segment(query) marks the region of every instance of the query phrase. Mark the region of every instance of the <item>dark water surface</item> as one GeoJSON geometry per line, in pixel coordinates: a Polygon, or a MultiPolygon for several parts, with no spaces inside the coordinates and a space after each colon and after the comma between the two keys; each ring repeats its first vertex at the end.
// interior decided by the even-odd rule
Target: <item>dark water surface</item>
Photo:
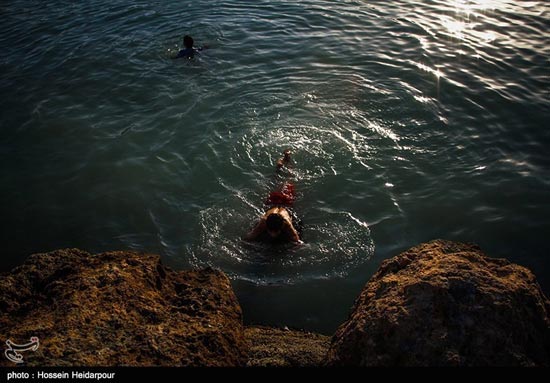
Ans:
{"type": "Polygon", "coordinates": [[[212,265],[230,274],[248,323],[261,323],[331,332],[346,316],[355,297],[381,261],[413,245],[436,238],[475,242],[492,256],[504,257],[533,269],[547,294],[550,290],[549,225],[550,169],[550,80],[549,7],[545,1],[252,1],[63,1],[49,2],[20,0],[0,4],[0,125],[2,270],[8,270],[32,253],[73,246],[93,252],[131,248],[161,254],[165,263],[177,269],[212,265]],[[263,199],[281,179],[274,175],[274,161],[286,146],[295,151],[296,209],[304,222],[305,245],[295,248],[271,248],[239,241],[261,212],[263,199]],[[186,32],[193,35],[197,44],[211,46],[194,60],[169,60],[186,32]]]}

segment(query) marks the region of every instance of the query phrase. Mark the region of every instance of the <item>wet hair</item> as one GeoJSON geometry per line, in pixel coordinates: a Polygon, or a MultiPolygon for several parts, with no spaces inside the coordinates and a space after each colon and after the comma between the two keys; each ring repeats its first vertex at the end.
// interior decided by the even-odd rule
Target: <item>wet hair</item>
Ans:
{"type": "Polygon", "coordinates": [[[284,220],[282,216],[278,214],[273,214],[268,215],[266,222],[267,229],[270,231],[277,231],[282,229],[284,220]]]}
{"type": "Polygon", "coordinates": [[[187,48],[192,48],[194,43],[194,42],[192,37],[188,35],[185,35],[183,39],[184,46],[187,48]]]}
{"type": "Polygon", "coordinates": [[[290,156],[291,152],[291,150],[292,149],[288,148],[284,150],[283,153],[285,157],[288,156],[290,156]]]}

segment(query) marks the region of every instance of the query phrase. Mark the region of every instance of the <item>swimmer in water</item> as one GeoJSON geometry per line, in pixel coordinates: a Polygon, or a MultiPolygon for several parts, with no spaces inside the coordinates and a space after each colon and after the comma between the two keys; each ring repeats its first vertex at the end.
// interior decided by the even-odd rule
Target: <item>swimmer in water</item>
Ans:
{"type": "Polygon", "coordinates": [[[183,44],[185,48],[179,51],[177,55],[171,58],[174,58],[172,59],[183,58],[193,58],[195,54],[196,53],[203,50],[205,48],[195,48],[194,45],[194,41],[192,37],[188,35],[185,35],[183,39],[183,44]]]}
{"type": "Polygon", "coordinates": [[[266,234],[269,236],[265,240],[278,240],[299,243],[303,243],[300,239],[300,237],[292,222],[292,219],[290,214],[286,207],[282,206],[275,206],[267,210],[253,230],[246,235],[244,239],[251,240],[257,240],[266,234]]]}
{"type": "MultiPolygon", "coordinates": [[[[295,219],[291,209],[295,200],[295,195],[294,184],[285,181],[279,191],[274,191],[270,193],[265,203],[268,209],[262,216],[257,225],[244,238],[248,240],[254,240],[261,239],[268,242],[277,241],[283,241],[299,243],[303,243],[297,230],[294,224],[295,219]]],[[[291,159],[290,155],[291,153],[290,149],[286,149],[283,153],[283,157],[277,161],[277,170],[289,166],[291,159]]]]}

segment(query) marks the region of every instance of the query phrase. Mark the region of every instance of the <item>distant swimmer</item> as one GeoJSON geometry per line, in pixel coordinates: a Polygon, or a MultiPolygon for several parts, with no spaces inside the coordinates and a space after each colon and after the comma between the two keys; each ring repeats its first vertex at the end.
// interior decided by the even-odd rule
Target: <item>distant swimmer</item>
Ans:
{"type": "Polygon", "coordinates": [[[285,183],[280,191],[271,192],[266,202],[268,209],[260,219],[258,223],[244,238],[248,240],[253,240],[276,241],[274,240],[302,243],[300,236],[294,225],[294,221],[291,209],[291,207],[295,199],[294,192],[294,185],[290,183],[285,183]]]}
{"type": "Polygon", "coordinates": [[[194,41],[192,37],[186,34],[183,38],[183,44],[185,48],[179,51],[177,55],[171,58],[174,58],[172,59],[183,58],[193,58],[195,54],[196,53],[202,50],[208,48],[206,47],[195,48],[194,45],[194,41]]]}

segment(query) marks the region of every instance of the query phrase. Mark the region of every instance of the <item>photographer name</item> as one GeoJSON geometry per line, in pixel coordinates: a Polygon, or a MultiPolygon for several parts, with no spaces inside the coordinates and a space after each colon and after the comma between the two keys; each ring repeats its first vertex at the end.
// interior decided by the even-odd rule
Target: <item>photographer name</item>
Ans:
{"type": "Polygon", "coordinates": [[[107,380],[114,379],[116,373],[97,372],[83,371],[71,371],[70,373],[65,371],[52,372],[44,371],[39,371],[30,373],[28,372],[21,372],[11,371],[7,373],[7,381],[18,379],[65,379],[79,379],[102,380],[107,380]]]}

